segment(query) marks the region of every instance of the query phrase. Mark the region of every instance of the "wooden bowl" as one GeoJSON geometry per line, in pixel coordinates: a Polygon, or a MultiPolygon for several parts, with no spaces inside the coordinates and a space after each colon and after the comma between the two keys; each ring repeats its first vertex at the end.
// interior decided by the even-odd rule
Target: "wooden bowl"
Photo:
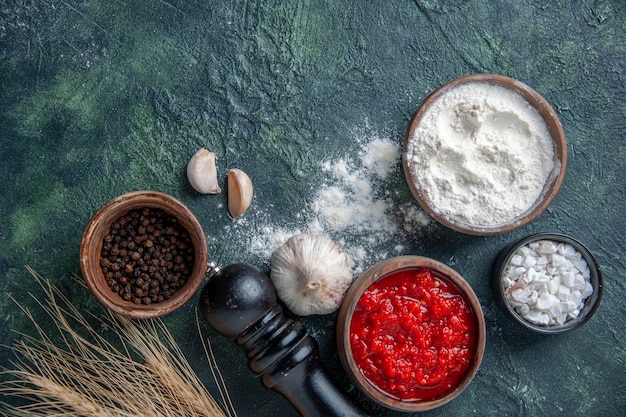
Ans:
{"type": "Polygon", "coordinates": [[[567,161],[567,151],[565,135],[561,124],[556,114],[545,99],[532,88],[517,80],[497,74],[473,74],[456,79],[445,84],[430,94],[419,107],[411,120],[405,137],[403,153],[403,166],[406,178],[412,193],[418,202],[427,213],[438,222],[454,230],[471,235],[492,235],[505,233],[524,226],[540,215],[549,205],[557,194],[565,176],[567,161]],[[419,149],[412,149],[411,140],[429,107],[444,95],[457,87],[469,83],[486,83],[504,87],[518,93],[536,109],[547,125],[549,132],[554,144],[554,166],[539,197],[526,211],[503,223],[487,225],[471,224],[462,219],[452,217],[444,214],[434,206],[421,185],[421,178],[415,176],[411,169],[410,154],[419,152],[419,149]]]}
{"type": "Polygon", "coordinates": [[[173,197],[159,192],[151,191],[137,191],[120,196],[108,202],[97,211],[89,222],[84,232],[80,248],[80,264],[84,278],[89,289],[100,303],[114,312],[124,316],[140,319],[156,317],[170,313],[185,304],[195,293],[203,281],[207,267],[208,251],[204,232],[199,222],[190,210],[182,203],[173,197]],[[175,217],[180,225],[189,233],[193,247],[194,255],[194,260],[191,274],[184,285],[176,291],[170,298],[163,301],[149,304],[137,304],[132,301],[126,301],[109,287],[101,266],[100,261],[104,238],[110,231],[113,223],[131,210],[144,208],[160,209],[170,216],[175,217]]]}
{"type": "Polygon", "coordinates": [[[370,399],[383,406],[397,411],[414,412],[426,411],[443,405],[455,398],[468,386],[478,370],[485,350],[486,332],[484,318],[480,304],[470,285],[455,271],[446,265],[432,259],[418,256],[400,256],[383,261],[368,269],[355,280],[347,292],[339,312],[337,327],[337,341],[340,358],[344,368],[354,384],[370,399]],[[367,289],[376,282],[400,272],[421,270],[429,269],[453,285],[465,300],[471,311],[474,321],[474,347],[471,353],[468,367],[457,383],[446,392],[432,399],[424,400],[401,400],[385,393],[366,378],[361,371],[354,356],[351,344],[351,323],[357,304],[367,289]]]}

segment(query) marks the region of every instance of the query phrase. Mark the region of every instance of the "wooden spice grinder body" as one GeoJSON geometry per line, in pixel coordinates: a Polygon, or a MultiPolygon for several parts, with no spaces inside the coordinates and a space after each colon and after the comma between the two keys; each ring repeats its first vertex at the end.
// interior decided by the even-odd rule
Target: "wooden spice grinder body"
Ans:
{"type": "Polygon", "coordinates": [[[213,328],[223,335],[232,339],[246,351],[249,368],[260,376],[264,385],[283,394],[304,417],[348,417],[367,416],[335,384],[321,361],[317,341],[307,334],[302,323],[286,317],[281,307],[278,303],[275,289],[269,277],[254,267],[246,264],[234,264],[226,267],[210,276],[200,295],[200,308],[202,316],[213,328]]]}

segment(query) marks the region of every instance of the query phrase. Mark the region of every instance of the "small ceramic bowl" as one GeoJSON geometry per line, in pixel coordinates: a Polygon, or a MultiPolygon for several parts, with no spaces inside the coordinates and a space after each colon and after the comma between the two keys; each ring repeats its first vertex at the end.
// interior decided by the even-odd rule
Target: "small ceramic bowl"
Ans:
{"type": "Polygon", "coordinates": [[[182,203],[169,195],[153,191],[137,191],[120,196],[108,202],[97,211],[89,222],[84,232],[80,248],[80,265],[87,286],[100,303],[114,312],[127,317],[142,319],[156,317],[170,313],[185,304],[195,293],[203,281],[207,266],[208,251],[205,235],[200,224],[191,211],[182,203]],[[171,216],[175,217],[180,225],[189,233],[193,247],[194,259],[191,274],[182,287],[175,291],[171,298],[163,301],[149,304],[137,304],[131,301],[126,301],[109,287],[101,266],[100,261],[104,238],[110,231],[113,223],[131,210],[144,208],[159,209],[171,216]]]}
{"type": "Polygon", "coordinates": [[[564,178],[567,164],[567,151],[565,135],[561,124],[556,114],[544,98],[530,87],[517,80],[497,74],[473,74],[456,79],[445,84],[437,89],[428,96],[420,106],[411,120],[405,137],[403,153],[403,167],[407,181],[412,193],[418,202],[427,213],[438,222],[454,230],[471,235],[492,235],[505,233],[524,226],[536,218],[547,208],[558,192],[564,178]],[[547,125],[552,140],[554,144],[554,167],[551,172],[538,199],[527,210],[513,218],[498,224],[470,224],[465,220],[445,214],[434,205],[422,185],[423,179],[416,176],[411,168],[410,154],[419,152],[419,149],[413,149],[412,139],[425,114],[434,103],[443,96],[458,87],[471,83],[486,83],[507,88],[519,94],[536,109],[547,125]]]}
{"type": "Polygon", "coordinates": [[[492,281],[495,294],[507,315],[524,328],[536,333],[545,334],[560,334],[578,328],[588,321],[596,311],[602,298],[603,284],[602,272],[596,260],[590,251],[580,242],[566,235],[555,233],[540,233],[525,238],[503,250],[497,258],[494,264],[492,281]],[[544,325],[530,322],[519,313],[509,300],[507,296],[507,285],[504,278],[507,274],[508,269],[512,266],[512,259],[521,248],[540,241],[548,241],[569,244],[580,254],[588,266],[590,274],[590,283],[593,290],[590,296],[586,299],[576,318],[569,318],[562,324],[544,325]]]}
{"type": "MultiPolygon", "coordinates": [[[[337,339],[339,355],[343,366],[355,386],[376,403],[393,410],[409,412],[426,411],[443,405],[455,398],[468,386],[475,375],[481,363],[485,348],[486,332],[484,318],[479,301],[469,284],[455,271],[446,265],[432,259],[418,256],[400,256],[383,261],[366,270],[355,280],[347,292],[338,315],[337,330],[337,339]],[[469,322],[474,329],[473,342],[469,351],[467,368],[449,388],[427,399],[401,399],[397,396],[384,392],[385,388],[377,386],[367,378],[358,363],[363,358],[356,358],[351,343],[351,325],[359,302],[366,292],[372,285],[385,278],[398,279],[404,282],[415,282],[416,273],[426,269],[432,271],[440,279],[452,285],[464,300],[470,311],[469,322]]],[[[410,330],[402,329],[394,326],[394,340],[409,337],[408,333],[414,333],[410,337],[415,337],[414,329],[422,325],[410,325],[410,330]]],[[[414,349],[418,342],[397,344],[397,349],[414,349]]],[[[434,314],[423,297],[419,308],[434,314]]],[[[424,338],[423,343],[433,343],[431,348],[437,350],[437,342],[428,342],[424,338]]],[[[415,385],[417,381],[409,377],[408,385],[415,385]]],[[[392,352],[394,348],[387,347],[382,355],[392,352]]],[[[371,326],[382,326],[380,320],[371,326]]],[[[401,296],[404,300],[414,298],[401,296]]],[[[366,331],[375,330],[369,327],[366,331]]],[[[412,372],[420,372],[414,368],[412,372]]],[[[435,284],[430,289],[439,286],[435,284]]],[[[414,301],[422,296],[416,296],[414,301]]],[[[432,372],[426,369],[425,373],[432,372]]],[[[356,326],[361,325],[360,320],[356,326]]],[[[383,361],[390,358],[382,358],[383,361]]]]}

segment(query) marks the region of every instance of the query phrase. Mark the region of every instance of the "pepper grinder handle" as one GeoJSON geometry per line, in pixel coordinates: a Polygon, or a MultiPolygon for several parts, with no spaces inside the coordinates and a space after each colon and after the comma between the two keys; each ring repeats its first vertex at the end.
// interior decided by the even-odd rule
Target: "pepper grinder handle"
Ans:
{"type": "Polygon", "coordinates": [[[274,389],[287,398],[303,417],[362,417],[367,415],[350,400],[335,384],[321,361],[317,341],[307,334],[302,323],[286,317],[277,300],[276,291],[269,277],[251,265],[243,264],[233,264],[220,269],[210,276],[200,295],[200,310],[203,317],[213,328],[223,335],[232,339],[246,351],[249,369],[260,376],[265,387],[274,389]]]}

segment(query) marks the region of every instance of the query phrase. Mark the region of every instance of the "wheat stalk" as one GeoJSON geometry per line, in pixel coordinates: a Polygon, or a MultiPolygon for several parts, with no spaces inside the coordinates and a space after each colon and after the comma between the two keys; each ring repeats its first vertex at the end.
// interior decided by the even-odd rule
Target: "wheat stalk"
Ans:
{"type": "Polygon", "coordinates": [[[225,409],[216,402],[200,381],[164,323],[158,319],[135,321],[109,313],[99,323],[118,335],[122,346],[118,348],[93,327],[85,317],[58,289],[27,267],[42,288],[46,297],[45,302],[33,297],[52,320],[61,342],[56,344],[38,323],[32,312],[14,300],[34,325],[36,336],[21,334],[22,338],[11,347],[17,358],[13,364],[16,369],[4,369],[2,374],[10,379],[0,383],[0,394],[25,399],[26,405],[0,404],[0,414],[8,416],[86,416],[119,417],[124,416],[167,417],[172,416],[236,417],[235,412],[211,351],[203,345],[225,409]]]}

